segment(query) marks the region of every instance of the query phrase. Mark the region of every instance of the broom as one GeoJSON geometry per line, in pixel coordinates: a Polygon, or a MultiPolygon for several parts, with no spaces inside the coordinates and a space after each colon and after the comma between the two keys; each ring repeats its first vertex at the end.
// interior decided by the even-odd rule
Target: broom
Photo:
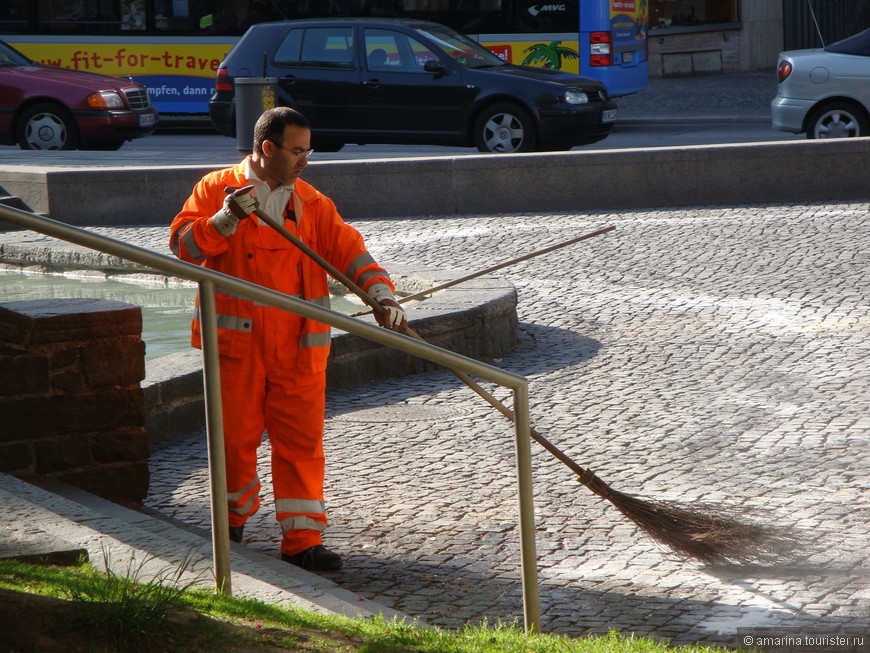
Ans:
{"type": "MultiPolygon", "coordinates": [[[[774,559],[782,548],[794,545],[795,540],[780,530],[741,521],[734,516],[726,514],[718,507],[719,514],[714,514],[710,508],[700,506],[690,509],[674,503],[642,499],[614,490],[591,470],[580,466],[532,427],[531,437],[575,473],[579,482],[599,497],[609,502],[651,538],[683,556],[694,558],[708,564],[742,563],[759,560],[764,561],[774,559]]],[[[352,281],[307,245],[261,209],[255,209],[252,213],[291,242],[380,315],[384,312],[383,307],[352,281]]],[[[450,369],[455,376],[510,420],[514,419],[513,412],[462,371],[450,369]]],[[[405,334],[424,342],[422,337],[408,327],[405,334]]],[[[233,188],[227,188],[226,193],[234,192],[233,188]]]]}
{"type": "MultiPolygon", "coordinates": [[[[419,292],[399,298],[398,302],[402,304],[431,295],[437,292],[466,282],[530,259],[610,232],[615,230],[615,226],[609,226],[524,255],[475,272],[443,283],[419,292]]],[[[372,310],[352,314],[352,317],[356,317],[371,314],[372,310]]]]}

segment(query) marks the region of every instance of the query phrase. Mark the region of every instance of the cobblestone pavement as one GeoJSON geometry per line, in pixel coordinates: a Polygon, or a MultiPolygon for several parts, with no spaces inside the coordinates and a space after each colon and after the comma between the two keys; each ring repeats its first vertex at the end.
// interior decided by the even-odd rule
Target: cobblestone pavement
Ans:
{"type": "Polygon", "coordinates": [[[618,98],[620,121],[638,121],[650,123],[687,120],[746,121],[755,121],[771,122],[770,104],[777,94],[776,70],[770,71],[691,77],[650,78],[648,87],[643,92],[618,98]]]}
{"type": "MultiPolygon", "coordinates": [[[[530,378],[532,422],[545,435],[622,492],[659,499],[709,503],[745,509],[747,517],[786,528],[812,544],[772,565],[706,567],[678,558],[643,535],[607,503],[588,493],[562,464],[534,444],[536,515],[543,630],[574,635],[620,630],[669,640],[804,651],[870,651],[870,443],[870,302],[870,216],[867,203],[743,206],[669,210],[357,221],[382,263],[477,270],[610,224],[615,232],[502,271],[518,287],[521,336],[517,350],[495,364],[530,378]]],[[[454,627],[470,622],[522,619],[512,425],[444,371],[329,394],[327,431],[329,527],[325,543],[345,556],[345,568],[328,576],[344,587],[436,625],[454,627]]],[[[208,517],[204,434],[194,433],[157,450],[153,457],[150,507],[200,526],[208,517]]],[[[265,493],[263,507],[246,528],[247,546],[277,555],[279,534],[265,493]]],[[[263,444],[260,475],[269,492],[268,445],[263,444]]]]}

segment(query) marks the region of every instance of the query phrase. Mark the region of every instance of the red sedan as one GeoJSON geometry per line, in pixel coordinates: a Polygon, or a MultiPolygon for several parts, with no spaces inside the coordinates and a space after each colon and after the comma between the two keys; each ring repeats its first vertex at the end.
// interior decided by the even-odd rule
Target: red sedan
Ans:
{"type": "Polygon", "coordinates": [[[37,64],[4,42],[0,40],[0,145],[19,145],[22,149],[41,150],[98,149],[115,150],[129,140],[149,135],[158,123],[157,111],[152,105],[146,88],[137,82],[98,74],[37,64]]]}

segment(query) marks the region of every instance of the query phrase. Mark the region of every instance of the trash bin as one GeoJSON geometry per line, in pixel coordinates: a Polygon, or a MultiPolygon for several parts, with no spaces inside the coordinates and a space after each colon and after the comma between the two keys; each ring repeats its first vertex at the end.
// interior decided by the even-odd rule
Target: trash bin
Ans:
{"type": "Polygon", "coordinates": [[[237,148],[241,153],[248,154],[253,151],[253,131],[257,120],[263,112],[276,106],[277,92],[277,77],[235,77],[235,120],[237,148]]]}

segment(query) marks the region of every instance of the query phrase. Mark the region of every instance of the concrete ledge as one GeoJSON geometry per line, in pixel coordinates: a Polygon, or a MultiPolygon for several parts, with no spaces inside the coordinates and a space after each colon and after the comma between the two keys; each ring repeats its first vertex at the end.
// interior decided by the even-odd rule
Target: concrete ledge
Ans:
{"type": "MultiPolygon", "coordinates": [[[[312,163],[305,178],[335,200],[345,218],[586,210],[760,202],[789,202],[862,199],[870,185],[870,168],[865,165],[870,148],[870,138],[685,147],[510,155],[476,155],[452,158],[341,161],[312,163]]],[[[8,193],[20,197],[32,210],[74,225],[134,224],[167,224],[180,208],[195,183],[212,168],[197,166],[105,168],[62,167],[38,169],[32,167],[1,165],[0,184],[8,193]]]]}

